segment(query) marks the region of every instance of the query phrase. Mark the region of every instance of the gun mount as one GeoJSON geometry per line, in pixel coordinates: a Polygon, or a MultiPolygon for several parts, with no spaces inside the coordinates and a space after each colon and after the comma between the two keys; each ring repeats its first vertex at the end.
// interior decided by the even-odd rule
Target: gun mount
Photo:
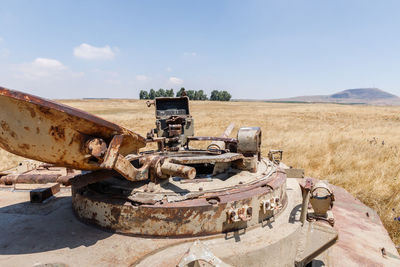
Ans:
{"type": "Polygon", "coordinates": [[[157,98],[153,101],[147,101],[148,106],[155,105],[156,121],[156,128],[151,131],[147,134],[147,138],[158,142],[163,147],[158,147],[161,149],[166,146],[170,150],[177,150],[187,145],[187,138],[194,135],[194,121],[189,111],[189,98],[185,96],[184,97],[174,98],[157,98]],[[158,139],[154,139],[155,134],[157,135],[158,139]]]}
{"type": "MultiPolygon", "coordinates": [[[[286,167],[282,162],[282,151],[272,151],[268,159],[261,156],[261,129],[257,127],[244,127],[239,129],[236,138],[229,137],[234,127],[230,125],[220,137],[195,136],[193,119],[190,114],[188,98],[157,98],[154,102],[156,113],[156,127],[145,138],[135,132],[82,111],[34,96],[0,87],[0,146],[9,152],[46,163],[46,170],[58,167],[68,168],[62,177],[53,176],[46,178],[46,182],[58,182],[68,187],[74,213],[80,220],[116,233],[129,235],[129,237],[116,235],[106,241],[101,251],[96,250],[102,244],[97,244],[84,250],[72,249],[64,255],[50,251],[46,253],[80,265],[83,256],[87,265],[102,265],[104,257],[125,259],[120,265],[149,266],[191,266],[205,262],[214,266],[303,266],[317,257],[325,262],[329,262],[328,248],[334,244],[338,237],[338,230],[332,227],[335,222],[332,211],[334,198],[333,192],[328,185],[309,180],[288,178],[295,171],[286,167]],[[209,141],[210,145],[205,149],[191,147],[197,141],[209,141]],[[146,150],[146,143],[158,142],[158,150],[146,150]]],[[[21,179],[15,173],[0,177],[0,183],[27,182],[39,182],[37,176],[30,176],[27,171],[21,179]]],[[[56,214],[50,213],[47,218],[59,222],[64,219],[56,214]]],[[[99,235],[86,227],[80,234],[99,235]]],[[[67,213],[64,224],[73,222],[67,213]]],[[[43,253],[37,253],[34,258],[39,259],[43,253]]],[[[69,203],[60,201],[63,208],[69,203]]],[[[50,193],[60,188],[51,188],[50,193]]]]}

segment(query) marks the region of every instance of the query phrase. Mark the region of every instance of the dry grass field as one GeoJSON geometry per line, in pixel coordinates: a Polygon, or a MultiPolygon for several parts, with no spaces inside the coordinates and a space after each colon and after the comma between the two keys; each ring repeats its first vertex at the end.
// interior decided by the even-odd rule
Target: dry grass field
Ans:
{"type": "MultiPolygon", "coordinates": [[[[336,185],[343,187],[378,212],[396,245],[400,246],[400,222],[394,220],[394,217],[400,216],[400,107],[387,107],[323,104],[291,104],[248,102],[238,102],[222,103],[197,101],[191,103],[191,112],[195,121],[196,135],[220,135],[230,122],[236,122],[235,134],[239,126],[260,126],[263,132],[262,149],[264,156],[271,149],[284,149],[284,162],[288,165],[306,170],[306,175],[327,180],[336,185]]],[[[129,128],[143,135],[154,126],[154,108],[147,108],[144,101],[132,100],[65,100],[63,103],[82,109],[129,128]]],[[[16,164],[21,159],[0,150],[0,169],[6,169],[16,164]]]]}

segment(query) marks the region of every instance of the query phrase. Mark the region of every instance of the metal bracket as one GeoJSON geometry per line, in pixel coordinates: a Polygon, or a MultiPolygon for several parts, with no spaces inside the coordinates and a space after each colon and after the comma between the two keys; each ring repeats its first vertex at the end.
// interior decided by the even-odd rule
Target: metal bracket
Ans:
{"type": "Polygon", "coordinates": [[[228,222],[232,223],[242,221],[247,221],[251,220],[252,216],[252,208],[246,205],[240,208],[235,208],[237,209],[232,208],[226,213],[228,213],[227,216],[228,222]]]}
{"type": "Polygon", "coordinates": [[[270,150],[268,154],[268,156],[269,160],[278,164],[282,161],[283,157],[283,151],[281,150],[270,150]]]}
{"type": "Polygon", "coordinates": [[[102,168],[108,169],[112,169],[114,166],[117,160],[119,154],[119,150],[121,145],[123,141],[123,136],[121,135],[115,135],[111,141],[108,148],[106,153],[104,157],[103,163],[101,165],[102,168]]]}
{"type": "Polygon", "coordinates": [[[273,197],[271,198],[266,200],[262,200],[260,204],[262,208],[264,213],[266,213],[272,211],[277,210],[281,208],[282,208],[282,204],[278,202],[280,201],[279,197],[273,197]]]}
{"type": "Polygon", "coordinates": [[[102,162],[100,167],[109,170],[114,169],[128,180],[133,181],[146,180],[148,177],[148,165],[146,164],[140,169],[135,168],[130,162],[129,160],[119,153],[120,148],[123,141],[123,135],[114,135],[107,149],[105,144],[103,140],[98,138],[94,138],[87,143],[87,147],[92,156],[96,157],[102,162]],[[106,152],[104,152],[106,148],[106,152]]]}

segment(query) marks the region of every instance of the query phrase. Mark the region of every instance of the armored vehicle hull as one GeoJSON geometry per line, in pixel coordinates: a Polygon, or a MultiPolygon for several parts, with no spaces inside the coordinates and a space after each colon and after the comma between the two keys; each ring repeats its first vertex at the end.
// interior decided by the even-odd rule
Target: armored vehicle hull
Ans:
{"type": "Polygon", "coordinates": [[[159,98],[152,103],[156,108],[156,128],[150,131],[145,138],[127,129],[89,114],[34,96],[0,87],[0,146],[13,153],[43,162],[23,163],[15,169],[0,174],[0,224],[4,232],[0,241],[0,265],[5,266],[303,266],[307,265],[316,266],[400,266],[400,257],[376,213],[342,189],[316,179],[306,178],[301,170],[289,168],[282,162],[282,150],[271,150],[265,159],[261,154],[261,129],[257,127],[241,127],[236,138],[229,137],[233,128],[231,124],[220,137],[196,136],[187,98],[159,98]],[[197,141],[210,141],[206,150],[191,146],[197,141]],[[158,150],[145,150],[146,143],[157,143],[158,150]]]}

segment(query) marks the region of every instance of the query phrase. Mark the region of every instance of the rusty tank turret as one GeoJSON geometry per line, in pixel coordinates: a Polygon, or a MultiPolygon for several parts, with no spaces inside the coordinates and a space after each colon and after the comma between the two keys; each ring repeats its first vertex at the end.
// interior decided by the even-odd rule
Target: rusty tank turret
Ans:
{"type": "Polygon", "coordinates": [[[287,167],[282,161],[283,151],[271,150],[265,158],[261,153],[262,129],[256,126],[239,128],[234,138],[230,137],[234,127],[231,123],[219,137],[195,136],[194,123],[187,97],[158,98],[146,104],[155,106],[156,126],[144,137],[128,129],[80,110],[34,96],[0,87],[0,146],[9,152],[34,160],[22,163],[18,168],[0,173],[1,226],[6,232],[0,241],[0,265],[5,266],[289,266],[346,266],[365,263],[394,266],[400,263],[398,254],[375,212],[364,205],[342,189],[316,179],[305,178],[302,170],[287,167]],[[202,149],[197,145],[199,141],[208,141],[208,146],[202,149]],[[150,143],[157,144],[154,149],[147,148],[150,143]]]}

